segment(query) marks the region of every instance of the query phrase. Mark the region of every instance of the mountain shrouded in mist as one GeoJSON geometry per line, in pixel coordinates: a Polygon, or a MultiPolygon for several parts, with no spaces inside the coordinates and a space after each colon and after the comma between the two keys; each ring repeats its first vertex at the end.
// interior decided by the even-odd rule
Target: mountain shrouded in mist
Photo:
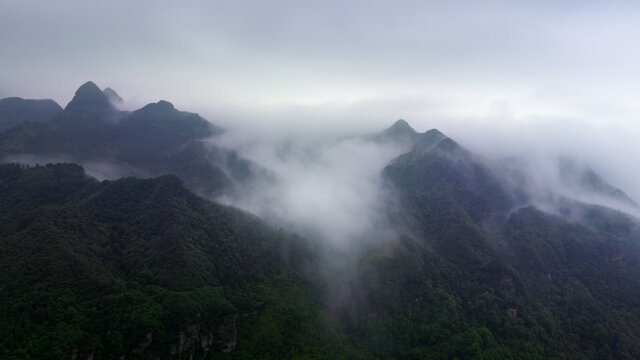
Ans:
{"type": "Polygon", "coordinates": [[[40,100],[24,99],[16,97],[0,99],[0,131],[4,131],[21,123],[28,122],[40,122],[49,120],[62,110],[60,106],[52,100],[40,100]]]}
{"type": "MultiPolygon", "coordinates": [[[[214,194],[231,185],[233,181],[247,181],[253,174],[261,172],[256,166],[237,156],[234,151],[216,146],[214,142],[204,140],[222,132],[220,128],[203,119],[197,114],[177,110],[168,101],[159,101],[132,112],[118,110],[104,93],[91,81],[81,86],[65,109],[47,121],[33,122],[24,122],[0,134],[0,156],[21,161],[34,161],[38,159],[77,162],[85,165],[91,173],[101,178],[111,178],[130,175],[149,177],[172,172],[182,178],[192,190],[205,194],[214,194]]],[[[111,89],[107,94],[116,93],[111,89]]]]}
{"type": "Polygon", "coordinates": [[[103,90],[103,94],[108,98],[111,103],[115,106],[121,105],[124,101],[112,88],[108,87],[103,90]]]}
{"type": "MultiPolygon", "coordinates": [[[[3,225],[0,246],[3,262],[0,329],[3,339],[0,344],[2,358],[46,357],[53,358],[138,358],[204,356],[232,351],[260,356],[274,350],[287,358],[296,355],[296,343],[320,337],[319,330],[312,327],[314,302],[299,270],[311,256],[304,243],[292,236],[272,229],[258,219],[239,210],[208,202],[187,191],[174,175],[145,180],[130,178],[101,183],[85,175],[81,167],[69,163],[29,168],[8,164],[0,166],[0,181],[3,225]],[[297,329],[289,328],[290,323],[299,324],[297,329]]],[[[310,350],[322,346],[318,341],[305,342],[310,350]]]]}
{"type": "Polygon", "coordinates": [[[561,156],[538,168],[525,158],[486,159],[437,129],[417,133],[404,119],[379,132],[316,140],[289,138],[281,142],[261,137],[242,143],[237,135],[162,100],[133,111],[122,111],[122,99],[112,90],[87,81],[63,110],[28,100],[0,100],[1,122],[7,125],[0,138],[0,202],[0,355],[5,358],[248,359],[259,358],[394,359],[640,359],[640,226],[637,202],[586,164],[561,156]]]}

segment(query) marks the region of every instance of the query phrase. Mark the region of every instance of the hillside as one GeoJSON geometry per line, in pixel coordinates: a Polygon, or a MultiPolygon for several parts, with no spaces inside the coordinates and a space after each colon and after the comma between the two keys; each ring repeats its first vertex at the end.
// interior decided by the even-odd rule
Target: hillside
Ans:
{"type": "Polygon", "coordinates": [[[0,201],[4,224],[0,235],[0,287],[0,352],[3,358],[18,359],[46,357],[60,359],[91,357],[95,359],[125,358],[183,358],[191,356],[214,358],[233,350],[233,358],[253,358],[278,354],[285,357],[325,351],[312,288],[301,278],[301,269],[314,258],[299,238],[270,228],[258,219],[239,210],[208,202],[190,193],[174,175],[145,180],[129,178],[101,183],[85,175],[79,166],[70,164],[51,165],[27,168],[12,164],[0,165],[0,201]]]}
{"type": "Polygon", "coordinates": [[[564,216],[545,213],[530,205],[518,208],[523,197],[503,185],[500,178],[478,158],[435,129],[420,135],[412,151],[393,160],[384,170],[384,177],[397,193],[401,205],[390,216],[403,236],[385,248],[369,252],[360,263],[363,287],[361,297],[370,301],[352,327],[354,341],[360,342],[376,356],[406,358],[546,358],[581,359],[588,358],[633,359],[640,356],[637,324],[640,320],[640,282],[636,276],[640,271],[640,229],[637,220],[615,210],[564,199],[564,216]]]}
{"type": "MultiPolygon", "coordinates": [[[[269,170],[240,157],[235,151],[215,146],[215,134],[222,130],[193,113],[179,111],[165,100],[129,113],[116,109],[113,94],[87,82],[65,109],[48,121],[22,123],[0,135],[0,147],[6,160],[21,154],[68,158],[78,162],[107,161],[148,179],[128,177],[102,182],[86,175],[82,167],[71,163],[31,167],[14,164],[0,165],[0,332],[2,355],[7,358],[76,358],[179,359],[248,358],[557,359],[640,359],[640,222],[619,209],[637,208],[635,201],[587,166],[563,158],[556,164],[560,187],[548,187],[542,195],[531,192],[527,170],[517,161],[490,163],[435,128],[420,134],[402,119],[383,132],[355,139],[358,144],[399,144],[398,149],[409,149],[386,164],[379,177],[387,197],[379,197],[386,237],[362,242],[355,251],[345,251],[312,237],[304,238],[272,227],[249,213],[208,201],[194,194],[229,194],[234,185],[268,174],[269,170]],[[615,210],[605,204],[624,205],[615,210]]],[[[333,227],[320,211],[316,222],[333,227]]],[[[314,162],[313,151],[305,158],[314,162]]]]}

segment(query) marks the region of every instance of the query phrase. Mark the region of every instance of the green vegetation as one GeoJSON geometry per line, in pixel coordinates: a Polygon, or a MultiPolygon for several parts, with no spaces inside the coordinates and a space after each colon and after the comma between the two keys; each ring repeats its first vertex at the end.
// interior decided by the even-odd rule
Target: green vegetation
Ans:
{"type": "MultiPolygon", "coordinates": [[[[210,194],[227,189],[231,183],[265,175],[235,153],[202,141],[219,130],[195,114],[178,111],[164,100],[131,113],[118,112],[94,83],[83,84],[68,107],[47,123],[25,122],[0,135],[0,155],[23,153],[70,155],[79,160],[108,160],[154,174],[176,173],[145,180],[132,178],[100,182],[86,175],[80,165],[68,164],[26,167],[12,163],[0,166],[0,359],[116,359],[220,359],[635,359],[640,358],[640,232],[638,220],[613,210],[560,198],[556,217],[526,204],[525,195],[508,191],[496,174],[458,144],[435,129],[419,135],[403,120],[367,141],[406,141],[413,150],[393,160],[382,173],[387,186],[396,196],[387,216],[399,235],[391,241],[363,246],[358,254],[342,254],[284,231],[273,229],[251,214],[204,200],[189,190],[210,194]]],[[[636,205],[624,194],[592,173],[566,167],[585,189],[636,205]]]]}
{"type": "Polygon", "coordinates": [[[509,214],[513,201],[490,171],[452,141],[428,132],[424,144],[417,143],[413,151],[394,160],[383,172],[389,183],[399,194],[401,206],[393,215],[394,222],[410,234],[384,249],[371,252],[362,262],[362,274],[367,274],[363,298],[372,299],[366,314],[362,316],[354,337],[366,344],[376,357],[448,359],[454,358],[493,359],[585,359],[634,359],[640,356],[640,338],[638,330],[640,315],[639,246],[640,233],[635,220],[610,209],[565,201],[565,211],[575,215],[571,221],[527,207],[509,214]]]}
{"type": "Polygon", "coordinates": [[[13,164],[0,165],[0,200],[3,225],[0,237],[0,357],[11,359],[68,359],[73,352],[85,357],[92,353],[95,359],[164,357],[174,352],[176,358],[190,356],[215,358],[226,354],[220,350],[233,349],[228,358],[291,358],[308,354],[326,355],[337,348],[328,349],[324,340],[332,337],[319,326],[319,304],[313,288],[300,276],[302,267],[313,260],[304,242],[295,236],[271,229],[255,217],[235,209],[208,202],[190,193],[175,176],[165,176],[149,180],[129,178],[100,183],[84,175],[81,167],[71,164],[51,165],[28,168],[13,164]]]}

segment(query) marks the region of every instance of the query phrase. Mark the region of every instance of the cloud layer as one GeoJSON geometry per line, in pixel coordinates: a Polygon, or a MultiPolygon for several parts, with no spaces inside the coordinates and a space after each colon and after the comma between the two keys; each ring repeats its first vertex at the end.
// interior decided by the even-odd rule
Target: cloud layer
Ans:
{"type": "Polygon", "coordinates": [[[379,240],[389,235],[385,217],[385,212],[391,204],[389,195],[382,185],[381,171],[393,157],[409,150],[398,144],[378,144],[355,137],[336,139],[312,137],[302,137],[273,142],[263,140],[251,141],[239,146],[241,154],[255,161],[274,173],[273,182],[255,184],[238,197],[221,200],[251,211],[268,220],[312,238],[319,239],[333,245],[339,250],[349,250],[357,244],[379,240]]]}

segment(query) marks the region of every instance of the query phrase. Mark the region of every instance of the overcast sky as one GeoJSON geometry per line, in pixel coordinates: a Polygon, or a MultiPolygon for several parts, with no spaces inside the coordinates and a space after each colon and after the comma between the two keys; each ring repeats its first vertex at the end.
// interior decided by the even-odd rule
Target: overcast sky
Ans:
{"type": "Polygon", "coordinates": [[[286,103],[311,104],[360,101],[378,98],[413,99],[425,97],[454,103],[461,113],[489,112],[507,102],[513,103],[515,113],[604,111],[607,107],[637,108],[635,99],[640,87],[640,13],[637,2],[543,1],[456,1],[186,1],[59,1],[0,0],[1,92],[32,97],[51,97],[65,105],[79,84],[89,79],[122,92],[124,97],[138,97],[146,101],[165,96],[177,102],[286,103]]]}
{"type": "MultiPolygon", "coordinates": [[[[497,143],[491,134],[499,134],[503,145],[541,142],[558,147],[567,138],[571,145],[607,139],[607,148],[620,148],[602,159],[604,164],[628,149],[638,155],[640,100],[640,2],[600,1],[299,1],[174,1],[0,0],[0,97],[53,98],[64,107],[77,87],[89,79],[102,87],[111,86],[129,103],[141,104],[166,98],[181,109],[197,111],[215,117],[238,117],[237,121],[287,119],[301,128],[320,128],[337,124],[375,128],[404,117],[421,132],[435,126],[452,133],[473,148],[497,143]]],[[[626,185],[640,182],[638,166],[628,171],[621,159],[614,172],[630,171],[635,177],[625,179],[626,185]]],[[[600,147],[573,146],[573,152],[600,153],[600,147]]]]}

